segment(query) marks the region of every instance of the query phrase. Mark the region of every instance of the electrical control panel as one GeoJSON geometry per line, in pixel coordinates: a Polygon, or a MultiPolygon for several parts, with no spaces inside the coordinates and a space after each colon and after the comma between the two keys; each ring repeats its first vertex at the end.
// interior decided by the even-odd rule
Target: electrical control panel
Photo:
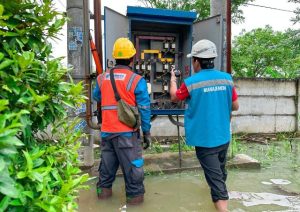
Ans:
{"type": "MultiPolygon", "coordinates": [[[[168,35],[158,34],[150,36],[137,33],[134,33],[135,40],[135,44],[137,52],[134,62],[134,71],[144,77],[147,82],[148,90],[150,96],[152,109],[182,109],[182,104],[178,104],[170,102],[169,88],[170,90],[170,73],[172,66],[178,67],[178,60],[180,53],[178,46],[178,36],[174,35],[168,35]]],[[[178,81],[182,80],[178,77],[178,81]]]]}
{"type": "Polygon", "coordinates": [[[146,79],[151,102],[151,111],[153,115],[179,115],[184,113],[184,103],[172,103],[170,100],[170,72],[173,66],[182,73],[177,79],[177,85],[180,86],[184,79],[192,75],[191,60],[185,56],[191,52],[193,42],[202,39],[210,39],[217,44],[223,41],[216,43],[215,39],[219,40],[221,31],[220,22],[218,23],[216,18],[209,19],[208,21],[194,22],[197,16],[195,12],[180,11],[127,6],[127,16],[124,16],[106,7],[104,11],[105,23],[104,27],[105,35],[105,56],[107,69],[113,65],[112,50],[113,44],[118,37],[128,37],[133,42],[137,52],[134,58],[133,70],[146,79]],[[212,26],[214,30],[210,29],[212,26]]]}

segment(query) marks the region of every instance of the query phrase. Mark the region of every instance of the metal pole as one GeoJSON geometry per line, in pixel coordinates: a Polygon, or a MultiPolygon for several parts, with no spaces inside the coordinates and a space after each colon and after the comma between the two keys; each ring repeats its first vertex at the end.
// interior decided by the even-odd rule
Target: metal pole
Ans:
{"type": "MultiPolygon", "coordinates": [[[[96,48],[100,62],[101,70],[97,70],[97,76],[102,69],[102,73],[103,71],[103,67],[102,48],[102,28],[101,9],[101,0],[94,0],[94,32],[95,42],[96,48]]],[[[97,102],[97,109],[98,113],[101,113],[101,103],[99,102],[97,102]]]]}
{"type": "Polygon", "coordinates": [[[226,68],[227,66],[227,73],[232,73],[231,62],[231,0],[227,0],[227,8],[226,17],[227,29],[226,33],[227,51],[227,57],[226,59],[227,63],[226,68]]]}
{"type": "Polygon", "coordinates": [[[96,48],[98,53],[102,68],[103,68],[103,64],[102,45],[102,28],[101,11],[101,0],[94,0],[94,15],[95,19],[94,20],[95,38],[95,42],[96,48]]]}
{"type": "Polygon", "coordinates": [[[89,0],[83,0],[83,42],[84,62],[85,82],[86,86],[87,96],[88,97],[86,103],[86,121],[88,126],[92,129],[99,130],[99,126],[95,123],[93,122],[92,117],[93,117],[92,110],[92,97],[91,93],[92,89],[91,76],[91,54],[89,41],[90,35],[90,15],[89,4],[89,0]]]}
{"type": "MultiPolygon", "coordinates": [[[[181,148],[180,135],[180,130],[179,125],[177,125],[178,139],[179,154],[179,165],[180,169],[182,166],[182,152],[181,148]]],[[[179,121],[179,116],[177,115],[176,119],[177,117],[177,124],[179,121]]]]}

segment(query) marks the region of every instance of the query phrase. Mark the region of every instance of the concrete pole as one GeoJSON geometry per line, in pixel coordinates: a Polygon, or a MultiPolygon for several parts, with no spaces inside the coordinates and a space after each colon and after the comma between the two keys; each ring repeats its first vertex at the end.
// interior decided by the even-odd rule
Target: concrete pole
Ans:
{"type": "Polygon", "coordinates": [[[226,6],[227,1],[225,0],[210,0],[210,17],[211,17],[222,14],[221,15],[224,21],[222,22],[223,26],[223,33],[224,37],[223,40],[224,42],[222,47],[216,47],[218,48],[222,48],[222,55],[224,55],[222,60],[223,60],[221,64],[222,64],[221,70],[222,69],[223,71],[227,70],[227,64],[226,66],[227,61],[226,57],[227,53],[226,48],[226,35],[227,31],[226,22],[226,12],[227,8],[226,6]]]}
{"type": "Polygon", "coordinates": [[[215,16],[220,14],[224,16],[225,13],[226,15],[226,0],[210,0],[210,16],[215,16]]]}
{"type": "MultiPolygon", "coordinates": [[[[87,18],[88,12],[83,9],[88,9],[88,0],[67,0],[67,14],[70,19],[67,25],[67,30],[68,62],[68,66],[71,66],[73,69],[72,76],[75,81],[83,81],[86,77],[87,70],[89,70],[89,47],[88,40],[89,18],[87,18]]],[[[82,139],[82,147],[79,153],[82,164],[82,166],[89,167],[93,166],[94,162],[94,155],[93,148],[94,138],[92,132],[90,128],[88,128],[87,123],[84,118],[86,113],[86,108],[84,103],[82,106],[82,111],[79,112],[82,119],[79,125],[77,125],[79,129],[81,129],[88,135],[88,139],[82,139]]]]}

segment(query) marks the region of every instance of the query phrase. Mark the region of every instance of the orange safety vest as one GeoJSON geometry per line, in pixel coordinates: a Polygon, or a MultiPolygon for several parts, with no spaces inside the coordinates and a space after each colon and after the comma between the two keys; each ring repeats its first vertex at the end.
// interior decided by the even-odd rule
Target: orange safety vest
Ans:
{"type": "MultiPolygon", "coordinates": [[[[117,102],[115,98],[114,93],[110,79],[110,69],[103,74],[98,76],[97,80],[101,94],[102,123],[101,132],[113,133],[130,132],[134,131],[134,129],[129,127],[118,120],[117,109],[117,102]]],[[[132,106],[137,106],[136,102],[136,98],[134,92],[137,85],[139,81],[142,77],[139,75],[132,72],[130,68],[126,66],[116,66],[114,69],[114,76],[116,84],[117,90],[121,98],[128,104],[132,106]]]]}

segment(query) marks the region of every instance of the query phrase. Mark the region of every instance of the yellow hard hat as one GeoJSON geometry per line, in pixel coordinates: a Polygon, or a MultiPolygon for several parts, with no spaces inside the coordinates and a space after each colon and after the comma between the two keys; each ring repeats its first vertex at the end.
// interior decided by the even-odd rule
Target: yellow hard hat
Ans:
{"type": "Polygon", "coordinates": [[[114,59],[129,59],[133,57],[136,53],[136,50],[132,42],[127,38],[119,38],[115,41],[114,45],[112,55],[114,59]]]}

